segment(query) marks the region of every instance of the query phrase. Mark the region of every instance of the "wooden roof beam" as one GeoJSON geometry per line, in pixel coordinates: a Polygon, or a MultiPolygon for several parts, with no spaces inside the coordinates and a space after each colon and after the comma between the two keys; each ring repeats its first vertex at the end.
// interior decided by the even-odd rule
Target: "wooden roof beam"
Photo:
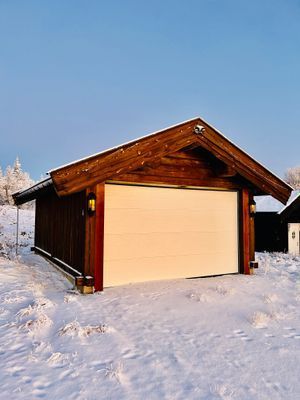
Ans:
{"type": "Polygon", "coordinates": [[[51,176],[58,194],[62,196],[71,194],[82,190],[88,186],[99,183],[111,178],[134,170],[141,167],[147,163],[157,162],[158,160],[166,155],[177,151],[192,144],[195,139],[193,132],[196,120],[194,120],[141,139],[117,149],[113,152],[104,153],[88,159],[84,161],[67,166],[51,172],[51,176]]]}
{"type": "Polygon", "coordinates": [[[257,186],[265,192],[271,195],[280,201],[285,204],[290,196],[291,189],[286,183],[286,187],[283,186],[283,181],[278,178],[268,171],[266,168],[259,164],[248,155],[224,137],[218,134],[207,124],[202,121],[203,125],[196,125],[194,131],[200,146],[209,151],[231,168],[237,171],[241,175],[257,186]]]}

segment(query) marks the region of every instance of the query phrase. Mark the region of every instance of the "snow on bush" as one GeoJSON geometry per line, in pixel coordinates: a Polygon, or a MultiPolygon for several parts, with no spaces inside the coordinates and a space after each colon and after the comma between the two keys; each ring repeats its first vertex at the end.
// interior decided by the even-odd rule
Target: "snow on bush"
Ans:
{"type": "Polygon", "coordinates": [[[251,319],[251,323],[254,328],[260,329],[268,327],[269,323],[276,321],[281,320],[287,319],[291,317],[291,313],[288,313],[280,311],[274,311],[274,310],[269,313],[258,311],[254,313],[251,319]]]}
{"type": "Polygon", "coordinates": [[[119,362],[115,365],[112,363],[103,369],[98,370],[101,372],[102,370],[105,374],[105,376],[111,379],[115,379],[118,383],[121,383],[122,378],[123,364],[120,362],[119,362]]]}
{"type": "Polygon", "coordinates": [[[251,319],[251,322],[252,326],[259,329],[266,328],[271,320],[271,315],[263,312],[258,311],[254,313],[251,319]]]}
{"type": "Polygon", "coordinates": [[[54,306],[54,305],[49,299],[45,298],[38,298],[33,304],[29,304],[26,308],[21,309],[17,314],[18,317],[22,318],[26,316],[28,316],[34,313],[34,312],[38,312],[42,309],[50,308],[54,306]]]}
{"type": "Polygon", "coordinates": [[[61,367],[65,365],[69,362],[69,356],[60,352],[55,352],[51,354],[47,360],[48,363],[54,366],[61,367]]]}
{"type": "Polygon", "coordinates": [[[75,320],[67,324],[63,327],[58,332],[60,336],[65,335],[82,337],[86,337],[91,335],[92,334],[99,333],[103,334],[103,333],[107,332],[108,328],[107,326],[103,324],[94,326],[89,325],[85,326],[82,327],[79,323],[79,322],[75,320]]]}
{"type": "Polygon", "coordinates": [[[232,400],[235,396],[234,390],[232,388],[225,384],[212,384],[210,390],[211,394],[215,397],[213,398],[217,398],[225,400],[232,400]]]}
{"type": "Polygon", "coordinates": [[[41,330],[43,328],[51,326],[53,323],[53,322],[46,314],[42,313],[38,315],[39,316],[35,319],[30,319],[24,323],[23,322],[20,326],[21,329],[25,329],[26,330],[30,333],[34,333],[41,330]]]}

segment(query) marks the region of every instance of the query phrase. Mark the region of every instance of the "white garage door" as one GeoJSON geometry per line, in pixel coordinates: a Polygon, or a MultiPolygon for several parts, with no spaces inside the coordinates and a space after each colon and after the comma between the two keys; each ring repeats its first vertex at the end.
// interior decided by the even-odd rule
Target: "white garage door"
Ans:
{"type": "Polygon", "coordinates": [[[105,189],[104,264],[104,286],[111,286],[134,282],[154,280],[204,276],[232,273],[238,272],[238,245],[237,192],[230,191],[200,190],[122,185],[106,184],[105,189]]]}

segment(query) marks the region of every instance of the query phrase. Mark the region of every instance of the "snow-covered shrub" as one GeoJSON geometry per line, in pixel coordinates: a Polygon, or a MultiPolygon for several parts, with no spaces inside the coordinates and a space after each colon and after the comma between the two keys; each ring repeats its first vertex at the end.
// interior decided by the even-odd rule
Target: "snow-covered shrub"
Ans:
{"type": "Polygon", "coordinates": [[[262,328],[266,328],[271,320],[271,315],[259,311],[254,313],[251,319],[251,323],[253,327],[260,329],[262,328]]]}
{"type": "Polygon", "coordinates": [[[118,362],[117,365],[113,365],[112,363],[104,369],[102,370],[105,372],[105,376],[111,379],[115,379],[118,383],[121,383],[121,379],[123,370],[123,364],[120,362],[118,362]]]}
{"type": "Polygon", "coordinates": [[[94,326],[89,325],[85,326],[81,326],[78,321],[74,320],[63,327],[58,332],[60,336],[67,335],[71,336],[86,337],[90,336],[92,334],[99,333],[103,333],[107,332],[108,328],[107,326],[103,324],[94,326]]]}
{"type": "Polygon", "coordinates": [[[285,178],[286,182],[290,184],[294,189],[300,189],[300,166],[295,166],[297,167],[289,168],[285,173],[285,178]]]}

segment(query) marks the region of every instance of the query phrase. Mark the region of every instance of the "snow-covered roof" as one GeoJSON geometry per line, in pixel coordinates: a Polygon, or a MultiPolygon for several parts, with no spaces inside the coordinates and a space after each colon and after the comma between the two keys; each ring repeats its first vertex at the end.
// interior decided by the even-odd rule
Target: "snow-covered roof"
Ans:
{"type": "Polygon", "coordinates": [[[256,207],[256,211],[259,212],[279,212],[282,208],[283,207],[282,203],[275,199],[271,196],[267,195],[269,196],[255,196],[256,207]]]}
{"type": "Polygon", "coordinates": [[[294,190],[292,193],[288,202],[280,211],[279,214],[283,213],[284,209],[285,210],[295,202],[295,200],[299,198],[300,194],[300,190],[294,190]]]}
{"type": "Polygon", "coordinates": [[[50,177],[46,177],[48,178],[43,179],[27,189],[20,191],[16,192],[12,194],[15,204],[18,205],[25,203],[25,202],[33,200],[35,197],[35,193],[43,189],[52,185],[52,178],[50,177]]]}
{"type": "Polygon", "coordinates": [[[256,207],[257,212],[275,212],[279,214],[280,214],[288,207],[298,198],[300,194],[300,190],[294,190],[291,194],[291,195],[285,207],[284,205],[283,207],[282,203],[270,196],[257,196],[255,197],[256,207]]]}

